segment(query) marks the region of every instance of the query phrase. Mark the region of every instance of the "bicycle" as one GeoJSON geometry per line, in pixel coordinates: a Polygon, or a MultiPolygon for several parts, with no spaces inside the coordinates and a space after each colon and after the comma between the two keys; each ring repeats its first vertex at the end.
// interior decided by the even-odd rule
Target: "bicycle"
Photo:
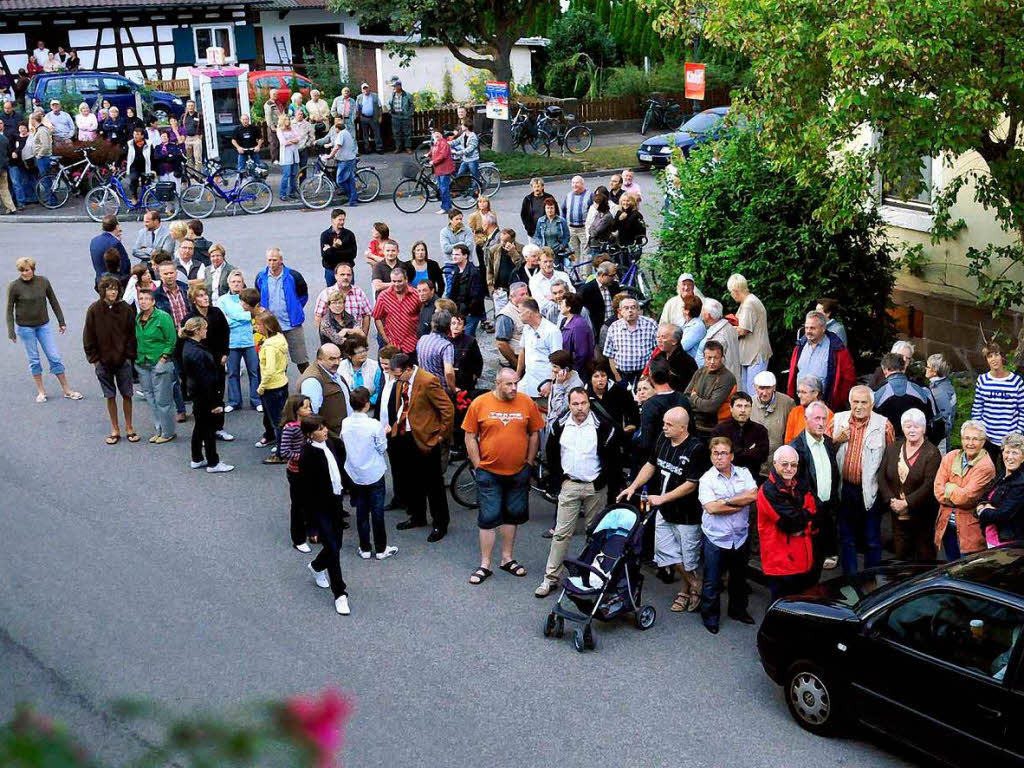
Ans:
{"type": "Polygon", "coordinates": [[[102,222],[106,215],[120,215],[123,204],[127,212],[137,212],[143,215],[148,212],[159,212],[165,221],[173,219],[179,210],[179,199],[173,182],[152,182],[156,175],[152,172],[143,176],[140,182],[139,194],[136,203],[130,200],[122,182],[122,175],[114,175],[106,185],[90,190],[86,195],[84,202],[86,213],[93,221],[102,222]]]}
{"type": "MultiPolygon", "coordinates": [[[[640,266],[645,240],[643,242],[629,246],[620,246],[614,243],[605,243],[598,249],[598,253],[606,253],[612,257],[620,269],[624,269],[619,280],[620,290],[633,296],[644,310],[653,300],[653,283],[640,266]]],[[[592,263],[592,258],[574,263],[566,270],[574,287],[578,289],[585,284],[588,278],[582,271],[592,263]]]]}
{"type": "MultiPolygon", "coordinates": [[[[322,156],[317,156],[313,169],[299,186],[299,196],[305,206],[312,209],[322,209],[331,205],[336,194],[340,194],[335,179],[335,171],[327,166],[322,156]]],[[[358,203],[370,203],[380,195],[381,181],[373,166],[360,167],[358,160],[355,173],[358,203]]]]}
{"type": "Polygon", "coordinates": [[[517,111],[511,122],[510,129],[512,134],[513,148],[521,150],[525,154],[541,154],[548,150],[546,142],[539,136],[536,123],[527,107],[521,103],[517,103],[517,111]]]}
{"type": "Polygon", "coordinates": [[[65,206],[73,190],[76,195],[108,183],[113,173],[111,167],[93,163],[90,157],[91,147],[85,147],[74,150],[84,157],[68,165],[60,164],[56,171],[52,170],[38,179],[35,186],[37,200],[46,208],[55,209],[65,206]]]}
{"type": "Polygon", "coordinates": [[[565,114],[559,105],[550,105],[544,108],[543,113],[537,122],[538,137],[543,139],[545,146],[545,154],[550,155],[551,144],[557,141],[562,155],[567,150],[572,154],[579,154],[588,150],[593,145],[593,135],[590,129],[585,124],[577,122],[575,114],[565,114]]]}
{"type": "Polygon", "coordinates": [[[455,471],[449,483],[449,490],[453,499],[461,506],[468,509],[478,509],[479,503],[475,471],[470,461],[467,457],[455,471]]]}
{"type": "Polygon", "coordinates": [[[641,135],[646,135],[650,128],[655,127],[676,129],[682,121],[680,113],[682,106],[670,99],[664,102],[649,97],[646,102],[647,108],[641,126],[641,135]]]}
{"type": "MultiPolygon", "coordinates": [[[[440,201],[440,189],[428,171],[427,166],[418,163],[414,169],[409,163],[402,169],[406,178],[397,185],[393,194],[393,202],[398,209],[405,213],[417,213],[425,207],[428,201],[440,201]]],[[[469,174],[452,178],[450,186],[450,194],[453,205],[460,210],[468,210],[474,207],[476,199],[481,193],[479,183],[469,174]]]]}
{"type": "Polygon", "coordinates": [[[180,197],[182,211],[191,218],[203,219],[211,215],[217,207],[217,198],[226,200],[228,210],[237,206],[246,213],[253,215],[263,213],[271,206],[273,199],[272,189],[263,180],[269,171],[250,161],[244,174],[236,172],[233,185],[229,188],[222,187],[218,182],[218,176],[207,169],[204,180],[199,183],[192,183],[181,192],[180,197]]]}

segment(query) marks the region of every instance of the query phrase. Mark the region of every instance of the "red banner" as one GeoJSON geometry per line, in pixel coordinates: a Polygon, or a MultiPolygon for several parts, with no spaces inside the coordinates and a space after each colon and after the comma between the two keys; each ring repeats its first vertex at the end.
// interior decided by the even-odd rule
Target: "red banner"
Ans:
{"type": "Polygon", "coordinates": [[[705,85],[706,65],[697,63],[686,63],[684,69],[684,81],[685,97],[688,99],[703,100],[705,95],[705,85]]]}

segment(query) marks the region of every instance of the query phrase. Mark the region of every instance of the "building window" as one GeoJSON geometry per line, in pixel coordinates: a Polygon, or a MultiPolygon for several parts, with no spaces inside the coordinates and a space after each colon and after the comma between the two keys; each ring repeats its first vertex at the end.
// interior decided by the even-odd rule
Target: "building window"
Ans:
{"type": "Polygon", "coordinates": [[[908,183],[897,183],[893,180],[883,177],[881,181],[881,201],[883,205],[889,205],[917,210],[930,211],[932,200],[932,158],[926,157],[922,161],[919,173],[924,186],[916,195],[910,197],[904,192],[908,187],[908,183]]]}
{"type": "Polygon", "coordinates": [[[196,51],[196,61],[202,61],[206,60],[206,52],[209,47],[218,47],[223,48],[226,59],[235,61],[235,51],[233,29],[233,25],[214,25],[210,26],[199,26],[193,27],[196,51]]]}

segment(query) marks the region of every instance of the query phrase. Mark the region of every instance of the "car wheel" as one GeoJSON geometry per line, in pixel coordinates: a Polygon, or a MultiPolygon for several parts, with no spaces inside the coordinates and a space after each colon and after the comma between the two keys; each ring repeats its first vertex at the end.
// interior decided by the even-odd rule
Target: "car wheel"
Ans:
{"type": "Polygon", "coordinates": [[[806,730],[817,735],[829,735],[835,732],[841,720],[841,695],[834,679],[818,666],[808,661],[799,661],[790,666],[785,679],[784,689],[787,705],[791,714],[800,726],[806,730]]]}

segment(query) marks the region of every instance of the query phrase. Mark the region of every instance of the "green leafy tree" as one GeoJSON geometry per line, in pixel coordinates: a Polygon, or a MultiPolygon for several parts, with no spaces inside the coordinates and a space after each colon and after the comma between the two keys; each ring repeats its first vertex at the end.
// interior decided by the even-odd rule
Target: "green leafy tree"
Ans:
{"type": "MultiPolygon", "coordinates": [[[[858,353],[878,353],[885,347],[889,330],[886,310],[895,270],[892,248],[883,235],[883,223],[875,210],[863,209],[843,228],[828,230],[813,214],[827,195],[834,178],[825,174],[808,183],[791,172],[779,172],[770,161],[758,131],[743,131],[692,152],[688,160],[677,159],[679,186],[670,197],[671,203],[660,237],[660,251],[649,263],[662,290],[662,301],[670,296],[679,273],[692,272],[707,296],[728,296],[726,281],[733,272],[743,273],[767,309],[773,348],[782,353],[790,347],[803,318],[820,296],[837,297],[842,304],[842,318],[849,332],[852,348],[858,353]]],[[[727,303],[726,311],[736,310],[727,303]]]]}
{"type": "Polygon", "coordinates": [[[618,50],[608,30],[593,12],[570,8],[555,21],[548,30],[550,63],[546,67],[545,88],[548,93],[562,97],[572,97],[597,96],[600,87],[603,70],[616,62],[619,57],[618,50]]]}

